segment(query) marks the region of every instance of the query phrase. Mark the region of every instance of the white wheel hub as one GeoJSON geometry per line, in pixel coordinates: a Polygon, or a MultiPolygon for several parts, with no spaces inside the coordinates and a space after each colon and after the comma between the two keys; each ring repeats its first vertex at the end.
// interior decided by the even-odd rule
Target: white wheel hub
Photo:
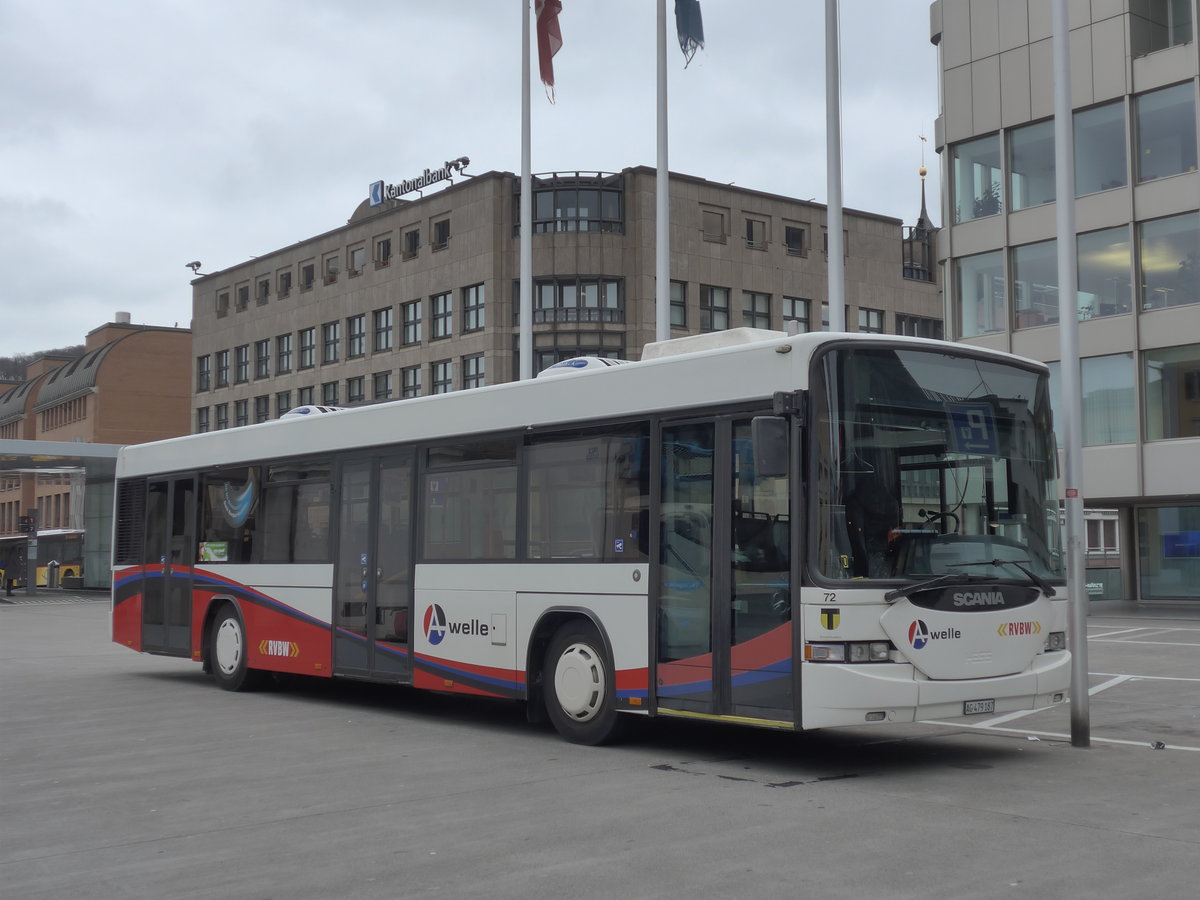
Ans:
{"type": "Polygon", "coordinates": [[[567,647],[557,661],[553,677],[555,694],[564,713],[577,722],[587,722],[596,716],[603,707],[606,693],[605,672],[600,656],[592,647],[584,643],[574,643],[567,647]]]}
{"type": "Polygon", "coordinates": [[[244,642],[242,630],[239,622],[233,618],[226,618],[221,622],[216,635],[214,651],[216,663],[222,674],[230,678],[235,674],[243,657],[244,649],[244,642]]]}

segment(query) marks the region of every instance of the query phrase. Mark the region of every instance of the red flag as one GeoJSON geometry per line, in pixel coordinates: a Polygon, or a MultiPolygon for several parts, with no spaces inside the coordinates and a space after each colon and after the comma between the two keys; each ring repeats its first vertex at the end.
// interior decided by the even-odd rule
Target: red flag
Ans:
{"type": "Polygon", "coordinates": [[[558,16],[561,11],[561,0],[536,0],[535,7],[540,78],[550,91],[553,100],[554,77],[552,59],[562,45],[562,37],[558,22],[558,16]]]}

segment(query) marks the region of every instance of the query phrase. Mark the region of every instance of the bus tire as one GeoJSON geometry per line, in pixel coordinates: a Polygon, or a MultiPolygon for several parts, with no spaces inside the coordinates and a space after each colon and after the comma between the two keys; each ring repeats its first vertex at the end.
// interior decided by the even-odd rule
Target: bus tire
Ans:
{"type": "Polygon", "coordinates": [[[547,714],[559,734],[569,742],[593,746],[613,741],[618,737],[624,723],[616,708],[614,670],[604,651],[604,645],[595,626],[585,620],[575,620],[560,627],[549,643],[543,667],[543,689],[547,714]]]}
{"type": "Polygon", "coordinates": [[[231,691],[253,690],[262,681],[263,672],[248,667],[248,649],[245,628],[235,608],[229,604],[225,604],[213,619],[210,635],[211,672],[218,685],[223,689],[231,691]]]}

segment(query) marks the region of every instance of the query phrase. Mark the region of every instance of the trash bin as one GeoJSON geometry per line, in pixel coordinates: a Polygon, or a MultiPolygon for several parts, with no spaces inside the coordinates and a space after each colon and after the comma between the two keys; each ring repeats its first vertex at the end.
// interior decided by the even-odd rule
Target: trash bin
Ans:
{"type": "Polygon", "coordinates": [[[55,589],[59,587],[59,565],[56,560],[52,560],[47,564],[46,581],[47,588],[55,589]]]}

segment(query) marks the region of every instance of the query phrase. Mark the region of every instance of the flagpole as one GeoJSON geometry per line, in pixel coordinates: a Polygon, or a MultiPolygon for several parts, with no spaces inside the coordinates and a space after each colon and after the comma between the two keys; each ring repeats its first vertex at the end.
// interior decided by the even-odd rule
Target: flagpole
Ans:
{"type": "Polygon", "coordinates": [[[519,340],[520,380],[527,380],[533,377],[532,305],[532,237],[531,150],[530,5],[534,0],[520,0],[522,7],[522,96],[521,119],[522,134],[519,251],[519,340]]]}
{"type": "Polygon", "coordinates": [[[669,220],[668,118],[666,46],[667,48],[667,25],[666,0],[658,0],[657,21],[657,160],[656,183],[656,231],[655,330],[656,340],[662,341],[670,339],[669,220]]]}
{"type": "Polygon", "coordinates": [[[829,318],[829,329],[833,332],[845,331],[845,282],[844,261],[840,95],[839,0],[826,0],[826,101],[827,123],[827,255],[829,318]]]}

